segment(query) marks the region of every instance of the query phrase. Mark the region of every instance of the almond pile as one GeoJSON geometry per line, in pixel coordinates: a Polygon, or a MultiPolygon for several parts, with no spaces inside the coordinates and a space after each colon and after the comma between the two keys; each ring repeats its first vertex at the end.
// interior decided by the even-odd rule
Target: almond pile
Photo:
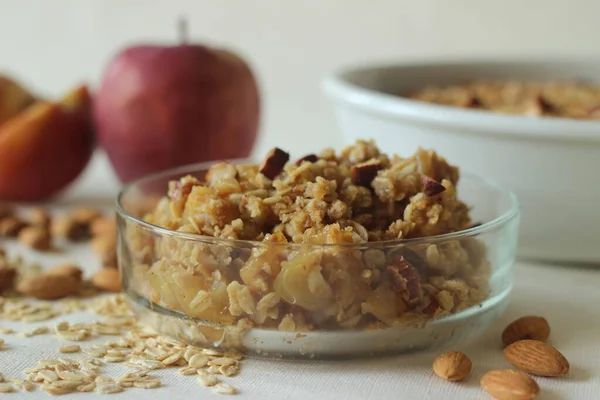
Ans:
{"type": "MultiPolygon", "coordinates": [[[[504,356],[509,363],[520,370],[496,370],[485,373],[480,382],[483,389],[494,398],[500,400],[532,400],[539,394],[540,388],[534,379],[525,373],[537,376],[546,377],[553,377],[566,375],[569,371],[569,362],[557,349],[544,342],[548,339],[550,332],[550,326],[545,318],[534,316],[525,316],[514,321],[505,328],[501,336],[502,341],[506,346],[504,350],[504,356]]],[[[461,352],[454,351],[442,354],[436,358],[433,364],[433,371],[442,378],[451,381],[462,381],[469,375],[472,365],[468,356],[461,352]]]]}
{"type": "MultiPolygon", "coordinates": [[[[54,238],[63,238],[70,241],[82,241],[91,239],[92,247],[104,267],[92,277],[90,283],[98,289],[111,292],[121,292],[121,283],[119,273],[117,269],[116,250],[117,241],[116,222],[113,217],[104,217],[100,211],[90,207],[73,208],[62,215],[54,217],[46,210],[40,207],[30,209],[26,219],[21,218],[9,205],[0,204],[0,237],[17,238],[20,242],[37,251],[52,251],[54,238]]],[[[78,266],[65,264],[55,266],[42,273],[19,278],[16,267],[9,263],[4,255],[0,254],[0,291],[14,288],[23,296],[46,300],[59,299],[77,294],[86,283],[82,278],[83,273],[78,266]]]]}

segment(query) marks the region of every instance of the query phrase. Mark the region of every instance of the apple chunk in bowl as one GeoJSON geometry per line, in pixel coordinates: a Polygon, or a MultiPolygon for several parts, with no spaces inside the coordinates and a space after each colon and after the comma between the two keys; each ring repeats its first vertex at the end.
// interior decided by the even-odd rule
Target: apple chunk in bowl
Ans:
{"type": "Polygon", "coordinates": [[[222,163],[194,165],[154,175],[129,184],[119,196],[120,263],[125,291],[137,315],[145,322],[164,333],[193,344],[272,357],[313,358],[338,358],[402,352],[442,345],[478,333],[497,317],[508,301],[517,236],[518,206],[513,194],[475,177],[459,177],[458,170],[432,151],[422,150],[408,158],[384,155],[371,143],[359,142],[338,155],[329,149],[286,164],[288,154],[276,148],[261,164],[222,163]]]}

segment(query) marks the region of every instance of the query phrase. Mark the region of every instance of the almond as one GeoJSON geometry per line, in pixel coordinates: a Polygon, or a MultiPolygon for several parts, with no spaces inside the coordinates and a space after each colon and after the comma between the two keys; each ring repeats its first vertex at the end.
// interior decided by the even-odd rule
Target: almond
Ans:
{"type": "Polygon", "coordinates": [[[33,249],[41,251],[46,251],[51,249],[52,244],[52,240],[49,232],[46,228],[39,226],[30,226],[24,228],[19,232],[18,237],[19,241],[20,241],[28,246],[33,249]]]}
{"type": "Polygon", "coordinates": [[[96,219],[91,222],[90,227],[91,232],[93,236],[106,235],[112,235],[116,236],[117,228],[116,223],[116,219],[113,217],[101,217],[96,219]]]}
{"type": "Polygon", "coordinates": [[[533,378],[526,374],[519,371],[511,370],[495,370],[489,372],[482,377],[481,381],[481,385],[484,390],[493,397],[498,400],[529,400],[533,399],[538,395],[540,390],[538,385],[533,378]]]}
{"type": "Polygon", "coordinates": [[[116,250],[117,246],[117,240],[116,235],[102,235],[94,237],[91,244],[94,251],[97,255],[101,262],[105,266],[113,266],[117,264],[117,254],[116,250]]]}
{"type": "Polygon", "coordinates": [[[103,268],[95,274],[92,278],[91,283],[99,289],[112,292],[120,292],[122,288],[120,274],[118,269],[110,268],[103,268]]]}
{"type": "Polygon", "coordinates": [[[100,211],[92,207],[79,207],[72,210],[69,214],[74,220],[83,224],[89,225],[93,223],[97,219],[103,217],[100,211]]]}
{"type": "Polygon", "coordinates": [[[47,274],[56,275],[65,275],[70,276],[78,281],[82,281],[83,271],[79,267],[73,264],[60,264],[52,267],[45,271],[47,274]]]}
{"type": "Polygon", "coordinates": [[[461,352],[453,351],[439,355],[435,360],[433,364],[433,369],[436,374],[442,378],[451,381],[460,381],[466,378],[470,373],[472,366],[471,361],[467,355],[461,352]]]}
{"type": "Polygon", "coordinates": [[[41,207],[36,207],[31,210],[29,216],[29,221],[31,225],[44,227],[49,229],[51,221],[51,217],[47,210],[41,207]]]}
{"type": "Polygon", "coordinates": [[[60,237],[64,237],[72,241],[80,241],[89,239],[90,234],[88,225],[80,222],[76,220],[69,215],[64,215],[58,217],[53,220],[51,228],[52,232],[56,236],[60,237]]]}
{"type": "Polygon", "coordinates": [[[351,176],[352,182],[356,185],[365,187],[370,188],[373,180],[377,175],[378,171],[384,167],[381,162],[377,160],[369,160],[371,161],[364,162],[354,166],[351,169],[351,176]]]}
{"type": "Polygon", "coordinates": [[[510,345],[504,349],[504,354],[507,361],[514,366],[533,375],[549,377],[554,376],[566,375],[569,370],[569,364],[566,358],[556,349],[552,346],[543,342],[535,340],[521,340],[510,345]]]}
{"type": "Polygon", "coordinates": [[[536,316],[524,316],[510,323],[504,330],[501,337],[504,344],[509,345],[520,340],[529,339],[537,340],[545,342],[548,338],[550,333],[550,326],[545,318],[536,316]]]}
{"type": "Polygon", "coordinates": [[[17,272],[15,268],[9,267],[0,267],[0,291],[11,288],[13,287],[14,281],[17,274],[17,272]]]}
{"type": "Polygon", "coordinates": [[[441,183],[425,175],[422,175],[423,191],[424,194],[429,197],[434,196],[441,193],[445,191],[446,189],[441,183]]]}
{"type": "Polygon", "coordinates": [[[268,152],[266,157],[260,167],[260,172],[268,178],[272,180],[282,171],[285,165],[289,159],[289,154],[280,149],[275,147],[268,152]]]}
{"type": "Polygon", "coordinates": [[[18,218],[10,216],[0,219],[0,236],[9,237],[16,237],[26,224],[18,218]]]}
{"type": "Polygon", "coordinates": [[[17,286],[17,291],[27,296],[39,299],[48,300],[62,298],[76,293],[80,286],[80,282],[72,277],[71,276],[63,275],[39,274],[23,279],[17,286]]]}

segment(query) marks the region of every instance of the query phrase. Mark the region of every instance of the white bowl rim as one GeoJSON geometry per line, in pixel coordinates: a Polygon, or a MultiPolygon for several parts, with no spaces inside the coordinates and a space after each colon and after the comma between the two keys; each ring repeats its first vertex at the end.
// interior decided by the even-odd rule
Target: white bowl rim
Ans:
{"type": "Polygon", "coordinates": [[[521,64],[546,64],[551,63],[562,64],[597,63],[600,69],[600,58],[581,58],[568,61],[556,58],[523,58],[510,60],[476,59],[456,62],[444,60],[362,64],[343,68],[325,77],[321,85],[326,94],[338,103],[392,119],[400,119],[418,124],[433,125],[445,128],[454,128],[489,135],[519,138],[523,140],[550,140],[575,143],[586,142],[600,143],[600,121],[583,120],[553,117],[534,117],[515,115],[506,115],[487,111],[463,109],[456,107],[427,103],[362,87],[349,81],[348,77],[353,74],[367,73],[383,69],[421,66],[475,66],[479,64],[491,64],[496,63],[517,66],[521,64]]]}

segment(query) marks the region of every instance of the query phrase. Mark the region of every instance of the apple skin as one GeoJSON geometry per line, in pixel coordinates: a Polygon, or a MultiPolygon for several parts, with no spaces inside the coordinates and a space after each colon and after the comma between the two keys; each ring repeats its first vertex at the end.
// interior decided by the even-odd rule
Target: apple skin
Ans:
{"type": "Polygon", "coordinates": [[[138,46],[127,49],[117,55],[108,65],[94,102],[94,120],[99,142],[107,153],[115,171],[123,183],[154,172],[190,163],[230,158],[247,157],[251,152],[258,132],[260,108],[258,87],[252,72],[243,59],[228,51],[198,45],[184,44],[177,46],[138,46]]]}

